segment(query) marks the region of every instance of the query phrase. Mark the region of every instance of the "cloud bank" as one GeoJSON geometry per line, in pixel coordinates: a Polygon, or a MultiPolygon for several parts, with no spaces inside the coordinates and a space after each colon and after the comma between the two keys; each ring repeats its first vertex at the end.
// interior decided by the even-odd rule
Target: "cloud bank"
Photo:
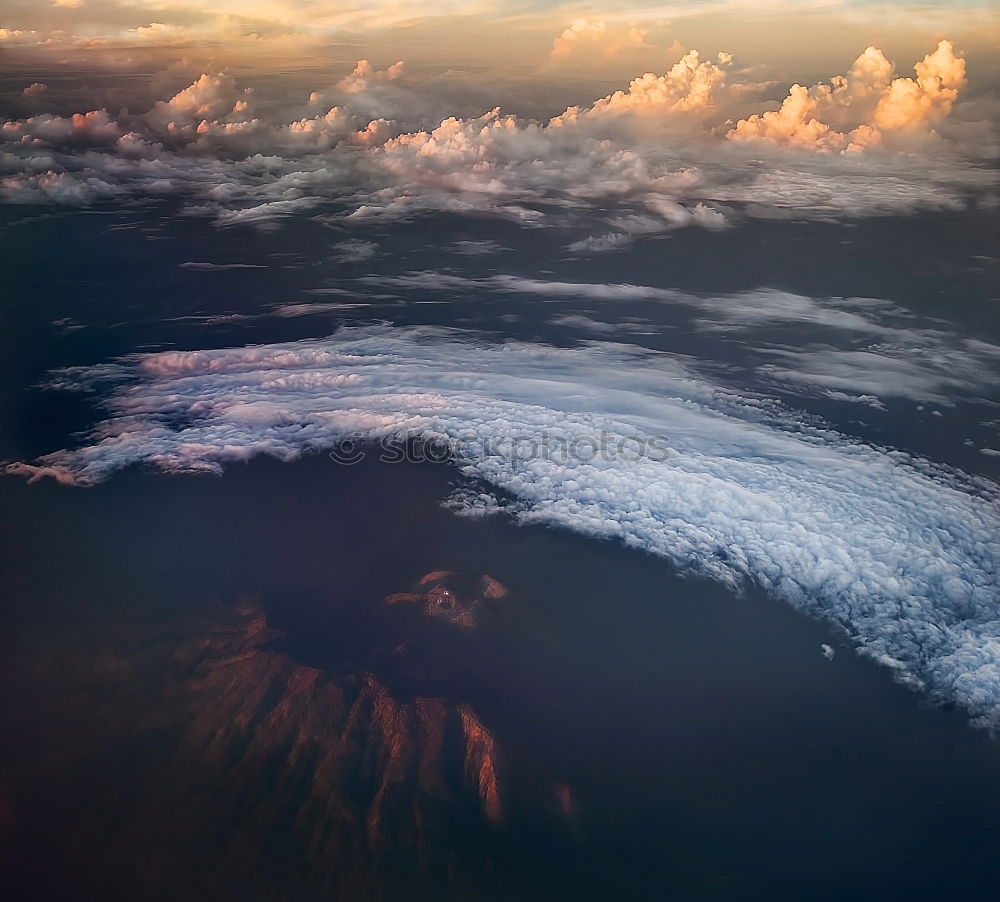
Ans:
{"type": "Polygon", "coordinates": [[[171,472],[220,472],[225,465],[264,453],[285,460],[333,447],[345,437],[415,436],[452,442],[464,456],[459,465],[472,486],[492,486],[501,496],[475,489],[452,502],[471,512],[502,508],[523,523],[546,524],[625,544],[665,558],[680,568],[737,587],[747,581],[840,626],[863,653],[891,668],[900,680],[939,699],[962,704],[983,727],[1000,728],[1000,493],[996,487],[898,452],[888,452],[812,426],[773,402],[724,390],[695,373],[679,357],[605,342],[560,349],[531,343],[485,344],[466,334],[441,329],[370,327],[343,331],[329,339],[240,348],[136,355],[119,366],[68,371],[59,378],[61,386],[120,384],[106,402],[108,414],[84,446],[7,468],[10,472],[80,484],[100,482],[126,466],[147,465],[171,472]],[[546,437],[549,442],[591,435],[612,443],[631,436],[662,437],[670,452],[664,457],[538,456],[522,460],[494,449],[511,436],[546,437]]]}
{"type": "MultiPolygon", "coordinates": [[[[987,202],[995,191],[996,171],[988,165],[985,123],[953,119],[965,78],[964,60],[946,40],[916,66],[916,78],[894,77],[892,64],[874,47],[860,55],[847,75],[809,88],[795,85],[779,109],[738,116],[760,89],[727,53],[710,60],[691,50],[661,74],[648,73],[587,106],[573,106],[546,122],[522,119],[494,109],[477,116],[441,116],[433,81],[410,76],[402,62],[380,69],[363,60],[340,81],[281,106],[294,112],[279,119],[226,72],[207,73],[140,114],[97,109],[66,116],[46,112],[4,122],[0,128],[0,202],[83,205],[131,199],[181,197],[184,215],[210,217],[219,226],[267,224],[333,207],[345,229],[380,219],[407,219],[430,213],[500,217],[530,227],[554,227],[582,231],[567,242],[574,252],[610,251],[681,228],[725,229],[750,216],[834,220],[960,208],[971,202],[987,202]]],[[[50,93],[29,90],[22,102],[50,93]]]]}

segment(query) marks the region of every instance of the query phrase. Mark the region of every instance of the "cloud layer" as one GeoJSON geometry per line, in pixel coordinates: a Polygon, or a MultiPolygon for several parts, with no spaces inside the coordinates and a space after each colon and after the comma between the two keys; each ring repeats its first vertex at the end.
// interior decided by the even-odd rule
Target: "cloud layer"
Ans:
{"type": "Polygon", "coordinates": [[[928,321],[882,300],[870,298],[814,298],[768,288],[723,295],[698,294],[646,285],[571,282],[498,274],[476,278],[432,271],[418,271],[395,276],[365,276],[359,282],[379,289],[481,299],[485,294],[534,296],[541,301],[572,305],[575,315],[557,320],[564,326],[575,325],[579,330],[621,335],[645,330],[620,319],[623,306],[653,302],[690,312],[694,330],[724,334],[727,344],[738,335],[744,344],[765,358],[756,371],[773,387],[795,394],[837,398],[882,407],[882,399],[898,398],[947,406],[963,400],[989,403],[1000,375],[1000,346],[955,332],[941,321],[928,321]],[[775,328],[801,327],[804,338],[797,344],[777,342],[774,336],[775,328]],[[580,310],[591,310],[614,318],[614,322],[593,322],[578,315],[580,310]]]}
{"type": "Polygon", "coordinates": [[[1000,518],[997,487],[896,452],[888,452],[800,422],[801,418],[759,397],[735,395],[707,381],[673,356],[602,342],[565,350],[529,343],[485,344],[468,335],[439,329],[373,327],[343,331],[332,338],[266,346],[137,355],[122,365],[63,373],[61,385],[121,383],[107,402],[108,415],[82,447],[10,467],[11,472],[81,484],[99,482],[125,466],[145,464],[169,471],[220,471],[225,464],[265,453],[284,460],[332,447],[346,437],[408,436],[449,441],[462,453],[461,467],[471,486],[492,486],[501,496],[475,488],[452,502],[469,512],[503,508],[524,523],[541,523],[620,541],[735,587],[748,579],[786,601],[842,626],[863,653],[889,667],[905,683],[964,706],[981,726],[1000,727],[1000,518]],[[661,437],[668,455],[592,455],[579,445],[575,455],[511,455],[505,441],[518,437],[570,442],[584,435],[613,446],[624,439],[661,437]]]}
{"type": "MultiPolygon", "coordinates": [[[[780,108],[732,119],[760,89],[727,53],[712,61],[691,50],[661,74],[648,73],[587,106],[573,106],[547,122],[521,119],[494,109],[478,116],[443,116],[433,80],[412,78],[401,62],[379,70],[363,59],[350,75],[281,107],[294,111],[282,119],[264,113],[255,93],[224,72],[203,74],[181,90],[138,114],[97,109],[65,117],[44,111],[0,126],[0,202],[90,204],[119,199],[177,196],[185,199],[184,214],[211,217],[220,226],[267,223],[333,206],[345,228],[378,218],[406,219],[430,212],[502,217],[532,227],[552,226],[584,231],[567,243],[578,253],[618,249],[639,238],[662,235],[681,227],[722,229],[750,216],[844,219],[958,207],[993,196],[997,173],[985,164],[984,125],[948,119],[964,83],[964,61],[945,40],[916,66],[916,78],[894,77],[892,64],[874,47],[863,52],[846,76],[807,89],[796,85],[780,108]]],[[[48,102],[46,93],[28,85],[23,103],[48,102]]]]}

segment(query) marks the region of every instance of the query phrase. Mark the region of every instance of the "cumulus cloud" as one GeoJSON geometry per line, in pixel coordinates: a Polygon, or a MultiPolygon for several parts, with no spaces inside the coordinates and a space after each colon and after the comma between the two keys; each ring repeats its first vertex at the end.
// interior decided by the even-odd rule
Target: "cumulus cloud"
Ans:
{"type": "Polygon", "coordinates": [[[935,124],[949,114],[960,91],[965,85],[965,60],[955,56],[952,44],[943,39],[934,52],[915,65],[916,79],[898,78],[892,81],[886,93],[880,97],[875,113],[875,125],[884,130],[894,129],[919,130],[935,124]]]}
{"type": "Polygon", "coordinates": [[[656,49],[651,41],[653,28],[645,23],[633,22],[623,23],[577,16],[553,41],[548,60],[550,66],[593,67],[597,61],[609,61],[625,55],[633,56],[639,51],[656,49]]]}
{"type": "Polygon", "coordinates": [[[354,117],[355,129],[362,128],[370,122],[381,122],[393,127],[379,135],[377,143],[383,143],[385,139],[405,131],[418,129],[433,121],[439,121],[449,109],[436,94],[432,79],[409,79],[404,61],[399,60],[381,69],[366,59],[358,60],[353,70],[330,86],[312,91],[308,99],[308,110],[324,112],[335,107],[354,117]]]}
{"type": "Polygon", "coordinates": [[[573,19],[570,25],[554,40],[550,56],[556,58],[569,56],[581,46],[590,47],[605,37],[607,30],[607,24],[602,20],[591,20],[584,17],[573,19]]]}
{"type": "Polygon", "coordinates": [[[902,454],[868,446],[816,426],[764,398],[736,395],[705,379],[673,356],[605,342],[569,349],[526,343],[489,344],[447,329],[371,327],[344,331],[329,339],[240,348],[136,355],[120,366],[70,371],[59,376],[61,385],[124,382],[105,402],[110,417],[95,427],[87,444],[11,468],[15,474],[86,484],[102,481],[124,467],[143,464],[169,471],[218,472],[227,464],[264,453],[287,461],[350,437],[418,436],[451,442],[465,478],[498,489],[508,501],[498,503],[521,522],[546,524],[619,541],[735,587],[748,581],[839,626],[860,651],[893,670],[897,678],[940,699],[962,704],[982,726],[1000,727],[1000,616],[997,605],[1000,568],[1000,493],[995,486],[902,454]],[[512,438],[540,440],[551,454],[511,454],[512,438]],[[646,453],[622,453],[623,441],[647,439],[646,453]]]}
{"type": "Polygon", "coordinates": [[[248,89],[240,89],[233,78],[222,72],[213,75],[203,74],[198,79],[166,101],[158,102],[146,117],[153,131],[163,136],[187,141],[194,140],[199,134],[230,125],[246,123],[250,118],[249,114],[252,95],[248,89]]]}
{"type": "Polygon", "coordinates": [[[727,133],[719,118],[742,86],[728,80],[734,63],[728,54],[710,62],[692,50],[661,74],[648,73],[588,106],[574,106],[547,122],[521,119],[494,109],[477,116],[435,116],[438,101],[423,94],[398,62],[381,70],[363,60],[339,83],[305,97],[293,116],[276,118],[257,110],[253,93],[227,73],[206,73],[144,113],[113,116],[103,109],[68,117],[43,114],[3,123],[0,130],[1,198],[23,202],[93,203],[112,196],[185,195],[187,215],[213,216],[220,225],[269,223],[329,201],[340,205],[345,226],[373,219],[407,219],[430,212],[500,217],[529,226],[567,229],[567,245],[577,252],[621,249],[632,241],[686,227],[714,229],[735,225],[742,217],[794,217],[831,220],[877,215],[901,215],[924,209],[955,209],[995,189],[996,171],[964,156],[929,127],[949,111],[962,84],[962,62],[945,42],[917,66],[917,79],[892,78],[890,65],[877,50],[865,51],[845,78],[813,89],[797,89],[781,110],[749,116],[727,133]],[[890,152],[889,132],[905,140],[905,153],[890,152]],[[824,153],[865,144],[864,154],[824,153]],[[923,139],[935,141],[931,153],[919,153],[923,139]],[[859,115],[865,123],[847,128],[859,115]]]}
{"type": "Polygon", "coordinates": [[[401,59],[384,70],[377,70],[366,58],[358,61],[353,71],[338,82],[337,88],[352,95],[370,90],[374,85],[395,81],[402,77],[405,70],[405,63],[401,59]]]}
{"type": "Polygon", "coordinates": [[[893,78],[893,67],[879,49],[870,46],[857,58],[848,74],[808,88],[795,84],[778,110],[761,113],[739,121],[729,134],[731,139],[749,141],[768,141],[807,148],[834,151],[857,151],[884,143],[927,139],[934,127],[949,114],[965,82],[965,60],[956,56],[951,42],[942,39],[936,50],[915,65],[916,78],[893,78]]]}
{"type": "Polygon", "coordinates": [[[37,115],[23,120],[8,120],[0,128],[0,141],[12,143],[57,146],[65,145],[112,144],[122,136],[123,132],[117,122],[112,119],[106,110],[101,109],[82,114],[78,113],[68,117],[46,114],[37,115]]]}
{"type": "Polygon", "coordinates": [[[65,173],[46,171],[38,174],[24,173],[17,177],[0,177],[0,200],[10,203],[23,204],[43,204],[52,203],[85,206],[122,197],[125,193],[119,186],[97,177],[75,177],[65,173]]]}
{"type": "Polygon", "coordinates": [[[725,67],[733,60],[730,54],[719,54],[719,64],[701,59],[698,50],[691,50],[662,75],[648,72],[632,81],[626,90],[620,90],[596,101],[588,108],[572,107],[550,121],[550,127],[595,127],[603,120],[608,128],[612,124],[622,127],[625,116],[655,117],[660,121],[670,116],[676,128],[681,114],[693,114],[711,109],[717,91],[726,83],[725,67]]]}

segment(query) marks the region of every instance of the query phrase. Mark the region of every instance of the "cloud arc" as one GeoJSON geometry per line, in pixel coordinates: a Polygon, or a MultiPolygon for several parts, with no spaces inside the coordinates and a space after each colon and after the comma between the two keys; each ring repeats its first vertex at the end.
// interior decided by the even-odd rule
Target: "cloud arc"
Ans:
{"type": "MultiPolygon", "coordinates": [[[[94,428],[88,444],[7,468],[14,473],[81,484],[98,483],[124,467],[143,463],[168,471],[221,471],[226,464],[264,453],[288,461],[310,451],[330,449],[346,437],[410,436],[448,441],[467,451],[458,463],[467,478],[503,491],[508,512],[524,523],[541,523],[623,543],[666,559],[682,569],[738,587],[749,580],[785,601],[839,625],[863,653],[891,668],[899,679],[939,700],[961,704],[980,726],[1000,728],[1000,489],[923,460],[863,443],[813,424],[765,398],[733,394],[699,375],[683,358],[600,341],[566,349],[524,342],[496,344],[451,329],[371,327],[344,329],[328,339],[238,348],[136,355],[119,365],[67,371],[60,378],[63,387],[119,382],[105,402],[109,416],[94,428]],[[638,456],[513,459],[494,447],[503,438],[540,435],[568,440],[582,436],[663,438],[666,457],[638,456]]],[[[459,504],[476,511],[475,493],[459,504]]]]}

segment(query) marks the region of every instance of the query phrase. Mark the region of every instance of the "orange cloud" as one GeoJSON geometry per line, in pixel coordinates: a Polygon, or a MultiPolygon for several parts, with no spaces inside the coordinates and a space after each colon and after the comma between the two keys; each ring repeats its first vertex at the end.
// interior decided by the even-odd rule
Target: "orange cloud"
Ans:
{"type": "Polygon", "coordinates": [[[210,121],[215,122],[223,118],[229,123],[245,121],[248,117],[251,94],[250,89],[239,89],[233,79],[223,73],[213,75],[205,74],[167,101],[158,102],[146,117],[157,132],[177,137],[191,137],[210,121]]]}
{"type": "Polygon", "coordinates": [[[881,99],[875,113],[875,124],[883,129],[908,129],[925,127],[939,121],[949,114],[960,91],[965,85],[965,60],[955,56],[951,42],[941,40],[936,50],[914,66],[917,79],[897,78],[892,82],[887,93],[881,99]]]}
{"type": "Polygon", "coordinates": [[[965,82],[965,60],[956,56],[951,42],[942,39],[936,50],[915,65],[916,79],[903,77],[893,78],[893,66],[878,48],[868,47],[855,61],[847,76],[836,76],[828,83],[820,83],[808,88],[795,83],[778,110],[753,115],[738,122],[727,136],[735,140],[760,141],[831,151],[854,151],[883,142],[931,135],[934,126],[949,114],[965,82]]]}
{"type": "Polygon", "coordinates": [[[550,122],[552,126],[567,126],[586,121],[592,122],[599,118],[624,114],[655,114],[659,116],[670,113],[684,113],[708,108],[712,104],[715,91],[725,84],[725,67],[733,58],[727,54],[720,54],[718,65],[708,60],[701,60],[698,50],[690,50],[662,76],[648,72],[632,81],[626,91],[620,90],[594,102],[589,108],[571,107],[550,122]]]}

